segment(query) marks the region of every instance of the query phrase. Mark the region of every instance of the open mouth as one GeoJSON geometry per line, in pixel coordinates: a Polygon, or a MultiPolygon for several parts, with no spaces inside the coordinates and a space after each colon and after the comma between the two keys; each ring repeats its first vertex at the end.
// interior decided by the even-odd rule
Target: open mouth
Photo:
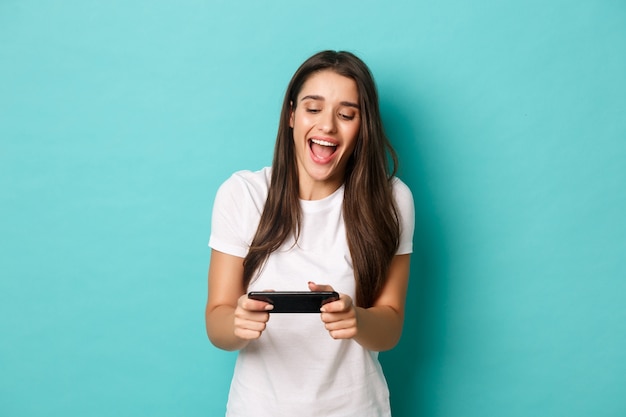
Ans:
{"type": "Polygon", "coordinates": [[[337,144],[323,140],[317,139],[309,139],[309,146],[314,156],[320,159],[326,159],[332,156],[335,152],[337,148],[337,144]]]}

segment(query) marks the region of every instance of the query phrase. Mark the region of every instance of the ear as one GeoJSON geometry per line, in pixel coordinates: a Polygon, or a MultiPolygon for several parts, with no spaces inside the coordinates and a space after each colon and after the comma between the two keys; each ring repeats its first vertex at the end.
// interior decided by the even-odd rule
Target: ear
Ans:
{"type": "Polygon", "coordinates": [[[290,101],[290,111],[289,124],[292,129],[294,126],[294,118],[295,108],[293,107],[293,103],[294,102],[290,101]]]}

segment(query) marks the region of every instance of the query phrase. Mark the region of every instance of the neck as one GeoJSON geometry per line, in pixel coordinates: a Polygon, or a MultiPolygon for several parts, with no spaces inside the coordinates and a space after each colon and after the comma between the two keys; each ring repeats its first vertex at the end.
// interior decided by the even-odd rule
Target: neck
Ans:
{"type": "Polygon", "coordinates": [[[320,200],[329,196],[335,192],[342,184],[341,182],[327,181],[302,181],[302,179],[299,183],[299,198],[302,200],[320,200]]]}

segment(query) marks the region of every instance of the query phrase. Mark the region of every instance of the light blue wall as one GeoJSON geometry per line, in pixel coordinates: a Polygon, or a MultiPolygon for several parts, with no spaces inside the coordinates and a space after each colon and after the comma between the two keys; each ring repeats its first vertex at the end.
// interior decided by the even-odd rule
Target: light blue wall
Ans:
{"type": "Polygon", "coordinates": [[[235,354],[215,350],[205,337],[203,321],[211,205],[218,185],[236,169],[257,169],[270,163],[281,98],[289,78],[301,61],[320,49],[349,49],[368,62],[378,81],[385,123],[402,160],[401,177],[412,187],[417,205],[417,228],[405,334],[398,348],[382,355],[390,386],[395,416],[452,417],[614,417],[626,415],[626,109],[626,3],[619,0],[571,1],[270,1],[65,1],[1,0],[0,17],[0,416],[217,416],[223,412],[235,354]]]}

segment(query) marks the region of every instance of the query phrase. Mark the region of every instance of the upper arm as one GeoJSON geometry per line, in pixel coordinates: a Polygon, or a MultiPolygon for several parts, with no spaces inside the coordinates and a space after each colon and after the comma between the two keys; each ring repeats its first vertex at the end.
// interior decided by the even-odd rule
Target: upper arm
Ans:
{"type": "Polygon", "coordinates": [[[409,187],[396,177],[393,184],[394,197],[398,211],[400,231],[399,243],[396,254],[393,258],[390,265],[387,276],[387,280],[380,295],[374,303],[374,306],[389,306],[403,317],[407,293],[410,268],[410,257],[413,250],[413,237],[415,225],[415,212],[413,196],[409,187]]]}
{"type": "Polygon", "coordinates": [[[208,288],[207,313],[221,305],[228,305],[236,307],[238,298],[246,292],[243,283],[243,258],[221,252],[214,249],[211,252],[211,257],[208,276],[208,288]]]}
{"type": "Polygon", "coordinates": [[[386,306],[391,308],[398,313],[400,318],[403,318],[408,286],[410,263],[410,254],[404,254],[400,255],[395,255],[392,260],[389,268],[386,282],[381,293],[372,306],[386,306]]]}

